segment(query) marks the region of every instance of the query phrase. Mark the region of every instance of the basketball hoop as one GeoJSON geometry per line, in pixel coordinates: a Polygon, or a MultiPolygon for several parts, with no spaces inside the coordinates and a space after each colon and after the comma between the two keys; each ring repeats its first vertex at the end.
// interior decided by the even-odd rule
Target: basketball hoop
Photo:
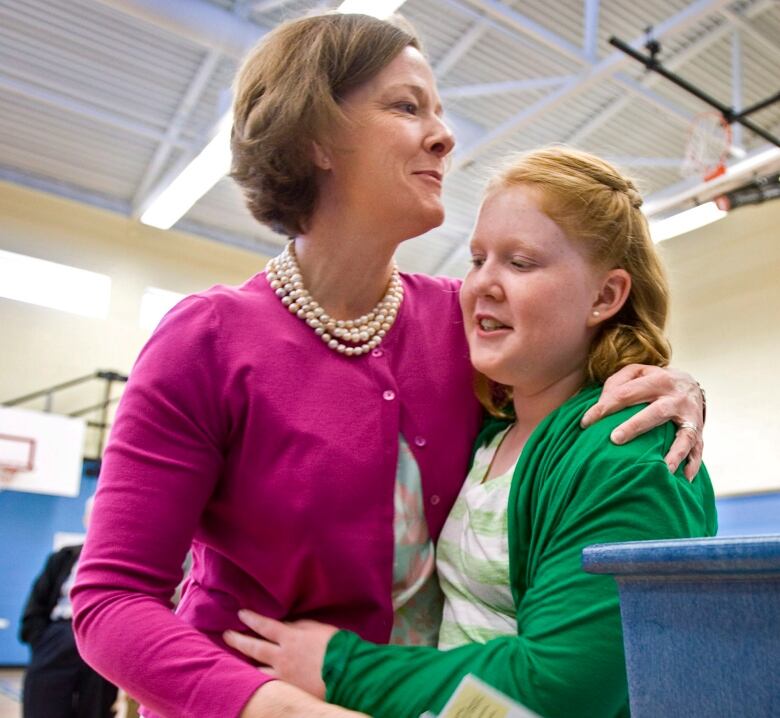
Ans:
{"type": "Polygon", "coordinates": [[[686,177],[702,176],[706,182],[723,174],[726,168],[725,163],[728,156],[732,141],[732,128],[720,112],[714,111],[707,111],[696,116],[693,120],[686,145],[684,158],[681,168],[681,174],[686,177]]]}
{"type": "Polygon", "coordinates": [[[19,474],[33,471],[35,467],[36,447],[37,442],[34,438],[27,436],[20,436],[0,433],[0,489],[4,489],[14,484],[19,474]]]}

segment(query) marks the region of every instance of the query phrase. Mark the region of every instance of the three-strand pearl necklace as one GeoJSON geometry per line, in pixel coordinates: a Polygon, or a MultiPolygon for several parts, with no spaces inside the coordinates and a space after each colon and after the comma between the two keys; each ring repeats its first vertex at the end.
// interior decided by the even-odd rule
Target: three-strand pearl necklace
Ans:
{"type": "Polygon", "coordinates": [[[403,298],[403,288],[397,266],[394,266],[388,288],[384,296],[370,312],[354,320],[337,320],[329,316],[311,296],[304,286],[294,247],[294,242],[290,240],[282,253],[268,262],[266,276],[270,286],[290,312],[307,323],[329,348],[347,356],[359,356],[377,347],[393,325],[403,298]]]}

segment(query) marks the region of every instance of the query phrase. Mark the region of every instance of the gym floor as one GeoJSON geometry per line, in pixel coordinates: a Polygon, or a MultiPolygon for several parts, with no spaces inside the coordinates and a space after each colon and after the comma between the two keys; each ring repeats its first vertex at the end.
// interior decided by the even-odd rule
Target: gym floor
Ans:
{"type": "Polygon", "coordinates": [[[0,718],[20,718],[21,714],[21,692],[23,673],[21,669],[5,669],[0,669],[0,718]]]}

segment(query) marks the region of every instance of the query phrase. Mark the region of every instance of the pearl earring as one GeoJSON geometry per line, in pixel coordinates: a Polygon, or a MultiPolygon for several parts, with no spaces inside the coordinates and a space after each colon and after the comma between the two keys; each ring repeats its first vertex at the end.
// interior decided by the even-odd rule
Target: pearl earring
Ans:
{"type": "Polygon", "coordinates": [[[594,310],[593,309],[592,314],[594,317],[598,317],[600,316],[600,312],[598,310],[594,310]]]}

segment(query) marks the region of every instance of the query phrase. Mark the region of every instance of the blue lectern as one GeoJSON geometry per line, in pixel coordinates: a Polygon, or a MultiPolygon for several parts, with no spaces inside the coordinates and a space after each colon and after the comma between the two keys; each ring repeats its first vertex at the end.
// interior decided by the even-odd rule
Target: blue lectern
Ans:
{"type": "Polygon", "coordinates": [[[615,575],[619,590],[632,718],[768,718],[780,715],[780,535],[767,536],[656,541],[596,545],[583,550],[583,566],[587,572],[615,575]]]}

